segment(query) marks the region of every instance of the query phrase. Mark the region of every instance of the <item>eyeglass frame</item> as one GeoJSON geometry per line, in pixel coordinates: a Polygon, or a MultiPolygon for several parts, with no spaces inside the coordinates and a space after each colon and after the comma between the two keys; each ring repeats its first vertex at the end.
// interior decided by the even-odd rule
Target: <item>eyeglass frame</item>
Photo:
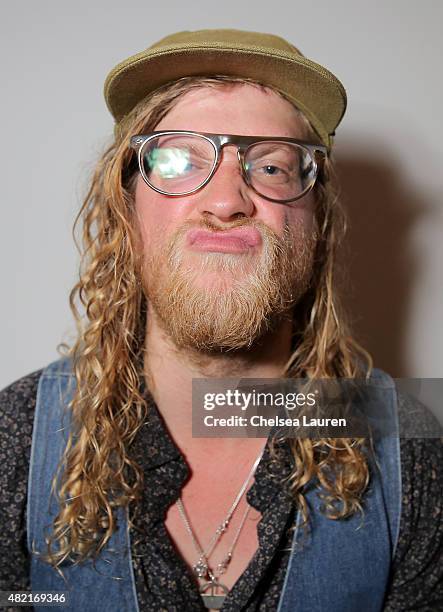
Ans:
{"type": "Polygon", "coordinates": [[[221,153],[224,146],[234,144],[237,149],[237,157],[240,164],[242,177],[245,182],[256,194],[265,199],[275,203],[286,204],[299,200],[312,190],[317,180],[319,172],[328,155],[328,148],[324,145],[311,143],[298,139],[286,137],[275,137],[234,135],[230,134],[218,134],[185,130],[163,130],[150,132],[146,134],[132,136],[130,140],[130,147],[136,151],[140,174],[147,185],[158,193],[172,197],[179,197],[195,193],[205,187],[213,177],[221,161],[221,153]],[[208,141],[212,146],[215,152],[215,157],[213,165],[207,177],[202,183],[192,190],[175,194],[164,191],[150,183],[143,169],[142,156],[143,149],[147,142],[159,136],[165,136],[174,134],[183,135],[198,136],[208,141]],[[263,195],[250,182],[245,164],[245,156],[250,146],[263,142],[285,142],[298,145],[308,150],[314,165],[314,177],[309,185],[297,197],[282,200],[263,195]]]}

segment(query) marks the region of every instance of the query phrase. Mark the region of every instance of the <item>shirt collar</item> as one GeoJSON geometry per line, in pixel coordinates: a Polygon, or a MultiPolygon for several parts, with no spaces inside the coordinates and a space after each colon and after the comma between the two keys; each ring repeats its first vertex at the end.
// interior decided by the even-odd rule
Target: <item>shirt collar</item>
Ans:
{"type": "Polygon", "coordinates": [[[143,455],[142,466],[147,470],[155,468],[176,459],[182,457],[182,455],[172,438],[163,419],[152,395],[146,385],[144,376],[140,374],[140,382],[139,389],[140,393],[147,403],[147,417],[138,432],[134,444],[138,453],[143,455]]]}
{"type": "MultiPolygon", "coordinates": [[[[183,455],[173,440],[170,434],[153,397],[146,385],[144,376],[141,372],[139,379],[139,391],[147,403],[147,418],[139,430],[133,444],[134,458],[143,470],[146,478],[153,472],[160,470],[162,479],[171,480],[170,485],[177,489],[176,496],[190,474],[189,468],[183,455]],[[166,470],[166,464],[173,462],[174,466],[172,470],[166,470]],[[171,476],[175,472],[175,477],[171,476]]],[[[254,482],[247,495],[248,501],[255,508],[263,512],[272,497],[282,492],[281,478],[289,475],[292,469],[293,460],[289,445],[285,442],[276,444],[280,459],[277,469],[270,456],[268,444],[254,474],[254,482]]],[[[275,427],[271,432],[268,439],[275,433],[275,427]]],[[[174,496],[171,490],[171,498],[174,496]]]]}

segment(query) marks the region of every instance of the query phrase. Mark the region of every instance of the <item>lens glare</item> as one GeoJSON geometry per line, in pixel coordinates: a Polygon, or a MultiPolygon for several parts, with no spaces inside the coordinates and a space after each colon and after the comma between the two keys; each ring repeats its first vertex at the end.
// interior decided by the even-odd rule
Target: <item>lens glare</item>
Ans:
{"type": "MultiPolygon", "coordinates": [[[[140,157],[143,176],[150,186],[166,194],[173,195],[187,194],[200,188],[207,180],[214,169],[216,158],[216,146],[204,135],[194,134],[171,133],[158,135],[146,141],[142,148],[140,157]]],[[[309,190],[315,182],[317,166],[310,149],[300,144],[278,140],[268,140],[249,145],[244,154],[245,178],[258,194],[275,201],[288,202],[295,200],[309,190]]]]}
{"type": "Polygon", "coordinates": [[[147,142],[142,153],[143,170],[147,180],[154,187],[169,194],[177,194],[189,192],[199,187],[208,177],[215,162],[216,153],[213,144],[203,137],[191,135],[163,135],[152,139],[147,142]]]}
{"type": "Polygon", "coordinates": [[[245,156],[245,166],[249,182],[257,192],[267,197],[277,200],[289,200],[298,196],[310,187],[315,179],[315,163],[308,148],[292,143],[286,143],[275,141],[269,141],[255,144],[249,147],[245,156]]]}

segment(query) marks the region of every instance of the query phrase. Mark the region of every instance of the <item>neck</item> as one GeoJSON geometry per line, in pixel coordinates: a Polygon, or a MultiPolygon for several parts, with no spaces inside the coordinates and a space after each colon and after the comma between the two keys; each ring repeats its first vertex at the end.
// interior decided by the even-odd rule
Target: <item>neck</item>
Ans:
{"type": "MultiPolygon", "coordinates": [[[[228,450],[238,448],[240,440],[233,438],[192,438],[192,378],[277,378],[282,377],[291,352],[292,320],[284,317],[276,328],[247,350],[213,354],[207,354],[191,349],[178,349],[171,339],[159,324],[154,312],[148,312],[146,329],[144,368],[146,384],[152,395],[171,435],[180,449],[195,448],[204,449],[216,446],[228,450]]],[[[245,439],[240,441],[246,444],[252,440],[245,439]]]]}

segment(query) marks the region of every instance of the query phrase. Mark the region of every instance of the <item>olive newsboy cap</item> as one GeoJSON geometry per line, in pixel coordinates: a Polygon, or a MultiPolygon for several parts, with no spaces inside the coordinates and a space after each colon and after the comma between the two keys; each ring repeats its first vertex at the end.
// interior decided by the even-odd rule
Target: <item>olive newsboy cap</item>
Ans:
{"type": "Polygon", "coordinates": [[[106,103],[117,124],[143,99],[150,93],[165,84],[186,76],[202,76],[225,75],[251,78],[272,86],[286,95],[307,117],[325,145],[330,148],[335,130],[342,118],[346,108],[346,93],[342,84],[329,70],[307,58],[295,47],[281,37],[269,34],[229,29],[185,31],[169,35],[141,52],[126,59],[113,68],[106,79],[104,89],[106,103]]]}

